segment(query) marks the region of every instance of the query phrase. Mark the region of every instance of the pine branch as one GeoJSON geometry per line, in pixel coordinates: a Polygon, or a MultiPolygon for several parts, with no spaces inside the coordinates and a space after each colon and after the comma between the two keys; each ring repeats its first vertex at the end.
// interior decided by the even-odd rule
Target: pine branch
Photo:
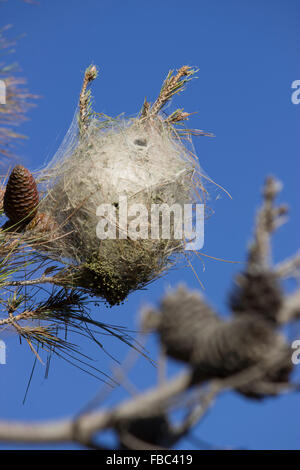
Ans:
{"type": "Polygon", "coordinates": [[[170,70],[163,84],[159,95],[157,99],[151,107],[148,114],[152,117],[156,115],[174,95],[182,91],[187,82],[191,81],[191,77],[198,71],[188,66],[182,66],[178,71],[176,75],[173,75],[174,70],[170,70]]]}
{"type": "MultiPolygon", "coordinates": [[[[0,79],[4,81],[6,90],[5,104],[0,104],[0,155],[2,155],[2,160],[0,164],[4,163],[5,159],[16,156],[13,151],[14,143],[25,138],[27,137],[17,132],[13,128],[26,120],[27,110],[35,104],[31,101],[39,96],[29,93],[25,86],[26,80],[16,76],[18,69],[17,64],[13,63],[8,64],[5,62],[0,62],[0,79]]],[[[11,27],[9,26],[0,29],[0,50],[3,55],[6,51],[10,52],[9,48],[16,43],[16,39],[7,39],[7,30],[11,27]]]]}
{"type": "Polygon", "coordinates": [[[98,73],[97,69],[94,65],[90,65],[86,70],[84,76],[82,87],[80,94],[79,101],[79,126],[81,134],[87,131],[90,115],[91,97],[91,93],[87,88],[90,83],[97,78],[98,73]]]}

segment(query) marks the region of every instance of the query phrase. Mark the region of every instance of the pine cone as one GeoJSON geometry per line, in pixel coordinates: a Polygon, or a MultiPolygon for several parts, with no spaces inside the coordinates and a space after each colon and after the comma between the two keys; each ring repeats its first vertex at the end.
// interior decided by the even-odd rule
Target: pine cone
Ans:
{"type": "Polygon", "coordinates": [[[236,285],[231,292],[229,299],[229,306],[236,315],[247,314],[257,315],[264,319],[273,323],[277,322],[278,313],[282,304],[282,300],[283,296],[280,285],[277,278],[273,272],[268,271],[254,273],[246,272],[239,275],[236,281],[236,285]]]}
{"type": "Polygon", "coordinates": [[[287,382],[292,369],[290,348],[282,336],[273,329],[272,324],[251,313],[240,316],[234,317],[229,321],[225,321],[215,313],[199,294],[188,290],[181,286],[175,291],[166,296],[161,303],[160,307],[161,315],[157,315],[156,322],[157,331],[168,355],[173,358],[187,363],[194,368],[195,376],[195,381],[204,381],[216,378],[226,378],[243,371],[262,362],[273,354],[279,357],[278,364],[271,370],[266,370],[265,374],[256,382],[247,384],[236,389],[241,393],[252,398],[262,398],[266,395],[262,391],[265,385],[287,382]]]}
{"type": "Polygon", "coordinates": [[[13,224],[15,224],[26,219],[26,223],[33,219],[36,214],[39,201],[39,196],[36,184],[33,176],[26,168],[20,165],[16,165],[13,169],[8,180],[4,197],[4,210],[6,215],[13,224]]]}
{"type": "Polygon", "coordinates": [[[156,414],[153,416],[143,417],[117,423],[117,428],[120,441],[120,450],[132,450],[126,445],[126,441],[124,438],[124,433],[132,436],[149,445],[149,444],[154,447],[157,446],[165,448],[169,448],[175,444],[176,440],[176,434],[173,433],[166,415],[164,414],[156,414]]]}

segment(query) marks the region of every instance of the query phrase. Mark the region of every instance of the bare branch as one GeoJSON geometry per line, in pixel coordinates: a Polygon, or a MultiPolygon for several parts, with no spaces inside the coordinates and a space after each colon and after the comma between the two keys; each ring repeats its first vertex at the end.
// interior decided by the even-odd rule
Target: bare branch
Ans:
{"type": "Polygon", "coordinates": [[[278,319],[279,323],[284,324],[295,320],[300,318],[300,290],[297,290],[295,293],[291,294],[285,298],[284,302],[278,316],[278,319]]]}
{"type": "Polygon", "coordinates": [[[86,131],[88,126],[89,112],[90,94],[87,90],[88,85],[97,77],[98,73],[97,68],[93,65],[92,65],[86,69],[83,82],[82,88],[80,93],[79,102],[80,127],[82,131],[86,131]]]}
{"type": "Polygon", "coordinates": [[[125,401],[114,410],[100,411],[81,416],[77,421],[70,419],[64,419],[53,421],[46,421],[42,423],[26,423],[18,422],[0,421],[0,440],[4,441],[35,442],[45,442],[72,441],[75,433],[77,440],[86,442],[92,434],[98,431],[112,427],[118,422],[124,420],[128,420],[133,418],[151,416],[153,410],[158,411],[163,409],[171,398],[183,392],[191,385],[192,373],[185,372],[162,385],[154,388],[143,394],[125,401]]]}
{"type": "Polygon", "coordinates": [[[268,269],[271,262],[271,248],[270,243],[271,235],[276,228],[282,223],[282,216],[286,214],[286,207],[279,207],[278,209],[274,209],[274,201],[281,188],[281,183],[272,177],[267,177],[263,191],[264,202],[258,213],[255,230],[254,239],[249,250],[248,269],[268,269]]]}
{"type": "Polygon", "coordinates": [[[296,253],[295,255],[290,258],[285,260],[282,262],[277,264],[274,268],[275,273],[278,277],[283,279],[286,278],[290,278],[299,276],[300,270],[300,253],[296,253]]]}

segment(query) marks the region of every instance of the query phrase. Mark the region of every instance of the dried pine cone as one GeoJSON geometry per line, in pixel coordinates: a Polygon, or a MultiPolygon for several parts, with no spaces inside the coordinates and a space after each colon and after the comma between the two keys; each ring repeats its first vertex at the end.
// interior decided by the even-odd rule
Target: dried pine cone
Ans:
{"type": "Polygon", "coordinates": [[[24,221],[28,222],[33,219],[37,211],[37,207],[39,202],[39,195],[35,181],[30,171],[21,165],[17,165],[13,169],[8,180],[4,197],[4,211],[10,222],[14,224],[24,221]]]}
{"type": "Polygon", "coordinates": [[[157,415],[141,418],[137,418],[133,420],[124,422],[124,421],[117,425],[120,442],[120,450],[130,450],[126,443],[126,436],[132,436],[138,439],[138,440],[154,447],[156,446],[166,448],[173,446],[177,439],[177,437],[172,431],[167,417],[163,414],[157,414],[157,415]]]}
{"type": "Polygon", "coordinates": [[[242,394],[255,398],[261,398],[265,395],[262,391],[270,384],[287,382],[292,368],[290,359],[291,352],[283,337],[274,330],[270,323],[257,316],[249,314],[234,318],[230,321],[224,321],[214,313],[198,293],[188,291],[183,286],[163,299],[160,309],[162,314],[156,316],[157,330],[169,356],[188,363],[194,368],[196,381],[204,381],[215,378],[226,378],[252,367],[262,362],[273,355],[280,356],[277,366],[265,372],[260,379],[237,389],[242,394]]]}
{"type": "Polygon", "coordinates": [[[229,305],[233,312],[238,315],[243,314],[247,314],[258,315],[264,319],[271,322],[276,323],[279,310],[282,303],[282,294],[279,282],[274,273],[267,271],[254,273],[246,272],[238,276],[236,284],[229,298],[229,305]]]}

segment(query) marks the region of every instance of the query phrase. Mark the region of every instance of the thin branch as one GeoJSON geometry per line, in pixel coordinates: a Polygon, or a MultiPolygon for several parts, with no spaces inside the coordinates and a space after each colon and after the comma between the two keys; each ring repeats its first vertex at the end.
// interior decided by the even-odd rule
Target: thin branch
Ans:
{"type": "Polygon", "coordinates": [[[36,313],[32,311],[26,311],[14,316],[9,315],[11,316],[8,317],[3,319],[0,319],[0,326],[9,325],[9,324],[13,324],[22,320],[27,320],[31,318],[36,317],[36,313]]]}
{"type": "Polygon", "coordinates": [[[300,318],[300,289],[286,297],[280,310],[278,316],[278,322],[281,324],[285,324],[292,321],[296,320],[300,318]]]}
{"type": "Polygon", "coordinates": [[[280,279],[295,277],[299,276],[300,272],[300,253],[296,253],[295,255],[288,259],[283,261],[283,262],[277,264],[274,268],[275,273],[280,279]]]}
{"type": "Polygon", "coordinates": [[[271,263],[271,235],[278,226],[283,222],[282,217],[286,214],[287,210],[283,205],[275,209],[274,206],[274,201],[281,188],[281,183],[272,177],[267,177],[263,190],[263,197],[264,199],[263,204],[258,213],[255,229],[254,238],[249,250],[248,268],[249,270],[268,269],[271,263]]]}
{"type": "Polygon", "coordinates": [[[90,94],[87,90],[88,85],[97,77],[98,73],[96,66],[92,65],[86,69],[83,82],[82,88],[80,93],[79,102],[79,116],[80,126],[82,131],[86,131],[88,127],[89,113],[90,94]]]}
{"type": "MultiPolygon", "coordinates": [[[[188,66],[182,66],[178,71],[176,75],[173,75],[173,70],[170,71],[162,86],[160,93],[157,99],[151,107],[150,107],[148,102],[145,100],[142,111],[141,117],[153,117],[158,114],[165,104],[177,93],[183,90],[184,86],[191,78],[190,77],[197,71],[188,66]]],[[[186,119],[188,117],[185,113],[182,118],[186,119]]]]}
{"type": "Polygon", "coordinates": [[[55,277],[51,276],[47,277],[48,276],[41,276],[40,278],[28,280],[20,281],[8,281],[1,284],[1,287],[6,287],[27,286],[33,286],[33,285],[49,283],[57,285],[61,285],[62,281],[55,277]]]}

